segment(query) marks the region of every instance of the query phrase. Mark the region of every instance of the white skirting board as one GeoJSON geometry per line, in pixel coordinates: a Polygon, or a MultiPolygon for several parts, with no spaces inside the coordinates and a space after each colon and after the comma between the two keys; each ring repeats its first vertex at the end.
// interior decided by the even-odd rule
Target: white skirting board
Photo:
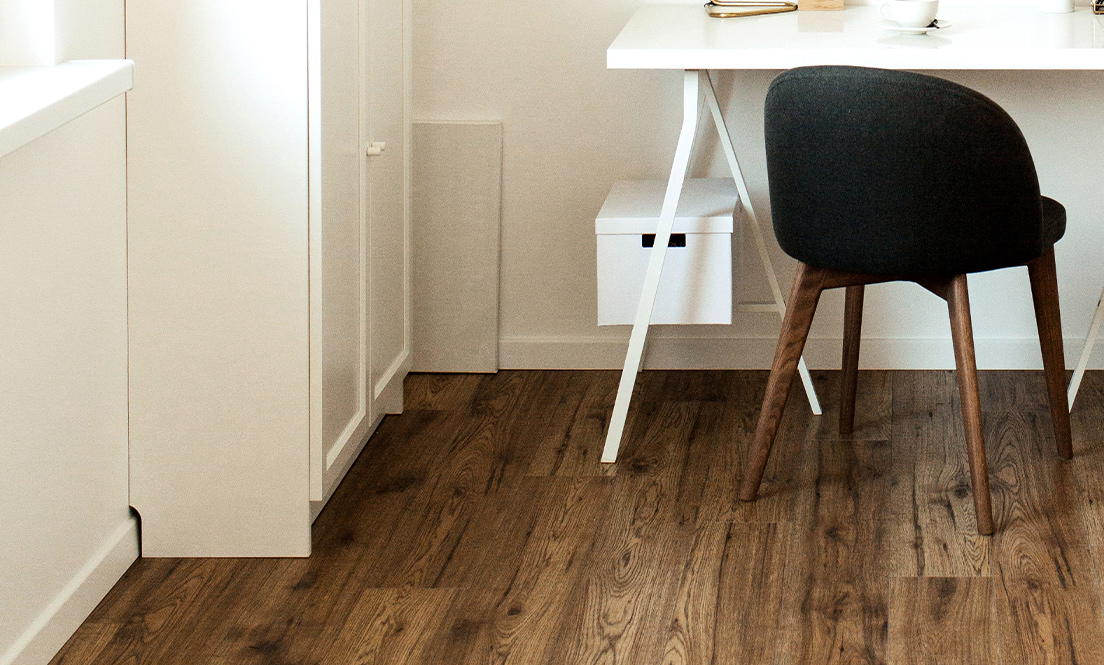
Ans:
{"type": "Polygon", "coordinates": [[[418,121],[413,123],[413,166],[412,221],[414,278],[413,337],[414,370],[430,372],[493,372],[498,369],[499,273],[502,171],[502,124],[497,122],[440,122],[418,121]]]}
{"type": "Polygon", "coordinates": [[[18,640],[0,658],[0,665],[44,665],[50,661],[137,558],[139,554],[137,520],[130,518],[120,525],[44,609],[18,640]]]}
{"type": "MultiPolygon", "coordinates": [[[[769,369],[777,342],[776,338],[694,337],[662,337],[656,334],[649,341],[645,363],[645,369],[769,369]]],[[[621,369],[627,342],[627,331],[624,339],[605,337],[503,337],[500,341],[500,365],[502,369],[621,369]]],[[[953,349],[949,338],[921,338],[905,339],[863,338],[860,355],[860,366],[865,369],[954,369],[953,349]]],[[[975,342],[978,369],[1042,369],[1038,338],[976,338],[975,342]]],[[[805,348],[805,357],[811,369],[838,369],[841,363],[842,339],[819,338],[809,340],[805,348]]],[[[1066,337],[1064,346],[1067,368],[1074,367],[1084,345],[1084,338],[1066,337]]]]}

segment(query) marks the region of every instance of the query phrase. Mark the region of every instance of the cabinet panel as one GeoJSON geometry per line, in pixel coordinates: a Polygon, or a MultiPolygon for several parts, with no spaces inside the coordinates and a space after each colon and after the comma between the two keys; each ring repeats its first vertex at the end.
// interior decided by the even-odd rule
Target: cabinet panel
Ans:
{"type": "Polygon", "coordinates": [[[310,549],[307,442],[309,437],[307,159],[307,16],[302,3],[261,0],[144,0],[127,3],[127,56],[136,62],[136,84],[127,104],[128,168],[131,502],[142,515],[144,556],[304,556],[310,549]]]}
{"type": "Polygon", "coordinates": [[[322,500],[338,482],[349,458],[357,453],[370,427],[368,408],[368,231],[362,208],[361,181],[363,156],[360,134],[360,79],[359,0],[328,0],[317,6],[317,25],[311,29],[311,74],[321,85],[311,88],[311,142],[319,141],[320,150],[312,151],[311,208],[312,250],[312,327],[311,331],[312,413],[312,500],[322,500]]]}
{"type": "Polygon", "coordinates": [[[404,21],[406,3],[402,0],[361,0],[367,25],[364,31],[366,132],[367,142],[384,142],[386,147],[383,153],[368,159],[368,199],[371,246],[370,256],[371,358],[373,397],[381,411],[394,412],[401,410],[401,383],[410,365],[410,279],[409,266],[410,244],[408,211],[409,71],[405,65],[409,39],[408,22],[404,21]]]}

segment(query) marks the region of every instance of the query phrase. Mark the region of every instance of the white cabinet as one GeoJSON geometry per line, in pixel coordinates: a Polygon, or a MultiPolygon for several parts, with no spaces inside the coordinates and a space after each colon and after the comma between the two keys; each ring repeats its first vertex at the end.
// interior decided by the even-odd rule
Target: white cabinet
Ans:
{"type": "Polygon", "coordinates": [[[147,0],[127,3],[127,56],[136,62],[136,84],[128,102],[128,170],[131,504],[141,513],[144,556],[304,556],[310,552],[310,524],[384,414],[402,409],[402,382],[410,365],[409,172],[409,0],[147,0]],[[365,156],[369,146],[382,143],[378,156],[365,156]]]}

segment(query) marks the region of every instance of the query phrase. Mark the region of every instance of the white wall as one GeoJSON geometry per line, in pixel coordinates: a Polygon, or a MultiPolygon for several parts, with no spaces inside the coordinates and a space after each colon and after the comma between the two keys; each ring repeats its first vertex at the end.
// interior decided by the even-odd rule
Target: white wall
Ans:
{"type": "MultiPolygon", "coordinates": [[[[1,159],[0,163],[0,456],[0,663],[46,663],[137,556],[137,532],[128,511],[125,163],[125,105],[120,97],[1,159]]],[[[75,32],[66,57],[123,57],[122,0],[94,0],[81,6],[95,5],[97,19],[75,32]]]]}
{"type": "MultiPolygon", "coordinates": [[[[521,0],[414,0],[415,120],[501,120],[504,125],[500,354],[502,367],[619,367],[623,360],[628,327],[597,328],[593,219],[612,183],[619,179],[667,177],[680,121],[681,73],[605,70],[605,50],[642,0],[569,0],[535,5],[521,0]]],[[[1093,122],[1104,102],[1104,75],[1081,73],[949,73],[939,74],[990,94],[1016,118],[1033,149],[1044,192],[1066,204],[1070,230],[1056,248],[1067,354],[1071,367],[1080,350],[1103,279],[1104,226],[1096,221],[1102,198],[1094,180],[1104,148],[1104,135],[1093,122]]],[[[894,285],[868,288],[862,363],[869,367],[954,367],[945,304],[917,286],[894,285]]],[[[1025,268],[971,277],[971,296],[980,367],[1041,367],[1025,268]]],[[[780,323],[774,314],[735,314],[732,326],[670,327],[653,332],[648,366],[721,367],[768,367],[780,323]]],[[[777,71],[720,74],[720,94],[758,213],[769,218],[762,139],[762,106],[767,85],[777,71]]],[[[812,366],[835,367],[839,361],[843,294],[828,293],[822,303],[806,353],[812,366]]],[[[737,278],[737,290],[752,300],[768,299],[749,238],[744,244],[745,274],[737,278]]],[[[697,174],[725,175],[708,136],[697,161],[697,174]]],[[[771,242],[786,291],[795,264],[771,242]]]]}

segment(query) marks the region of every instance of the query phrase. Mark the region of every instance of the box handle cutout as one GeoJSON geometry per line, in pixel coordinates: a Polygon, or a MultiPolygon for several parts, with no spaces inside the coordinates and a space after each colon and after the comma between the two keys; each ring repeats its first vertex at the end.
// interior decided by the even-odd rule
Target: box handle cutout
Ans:
{"type": "MultiPolygon", "coordinates": [[[[686,233],[675,233],[670,236],[668,247],[686,247],[686,233]]],[[[655,234],[641,234],[641,246],[644,248],[653,248],[655,241],[655,234]]]]}

